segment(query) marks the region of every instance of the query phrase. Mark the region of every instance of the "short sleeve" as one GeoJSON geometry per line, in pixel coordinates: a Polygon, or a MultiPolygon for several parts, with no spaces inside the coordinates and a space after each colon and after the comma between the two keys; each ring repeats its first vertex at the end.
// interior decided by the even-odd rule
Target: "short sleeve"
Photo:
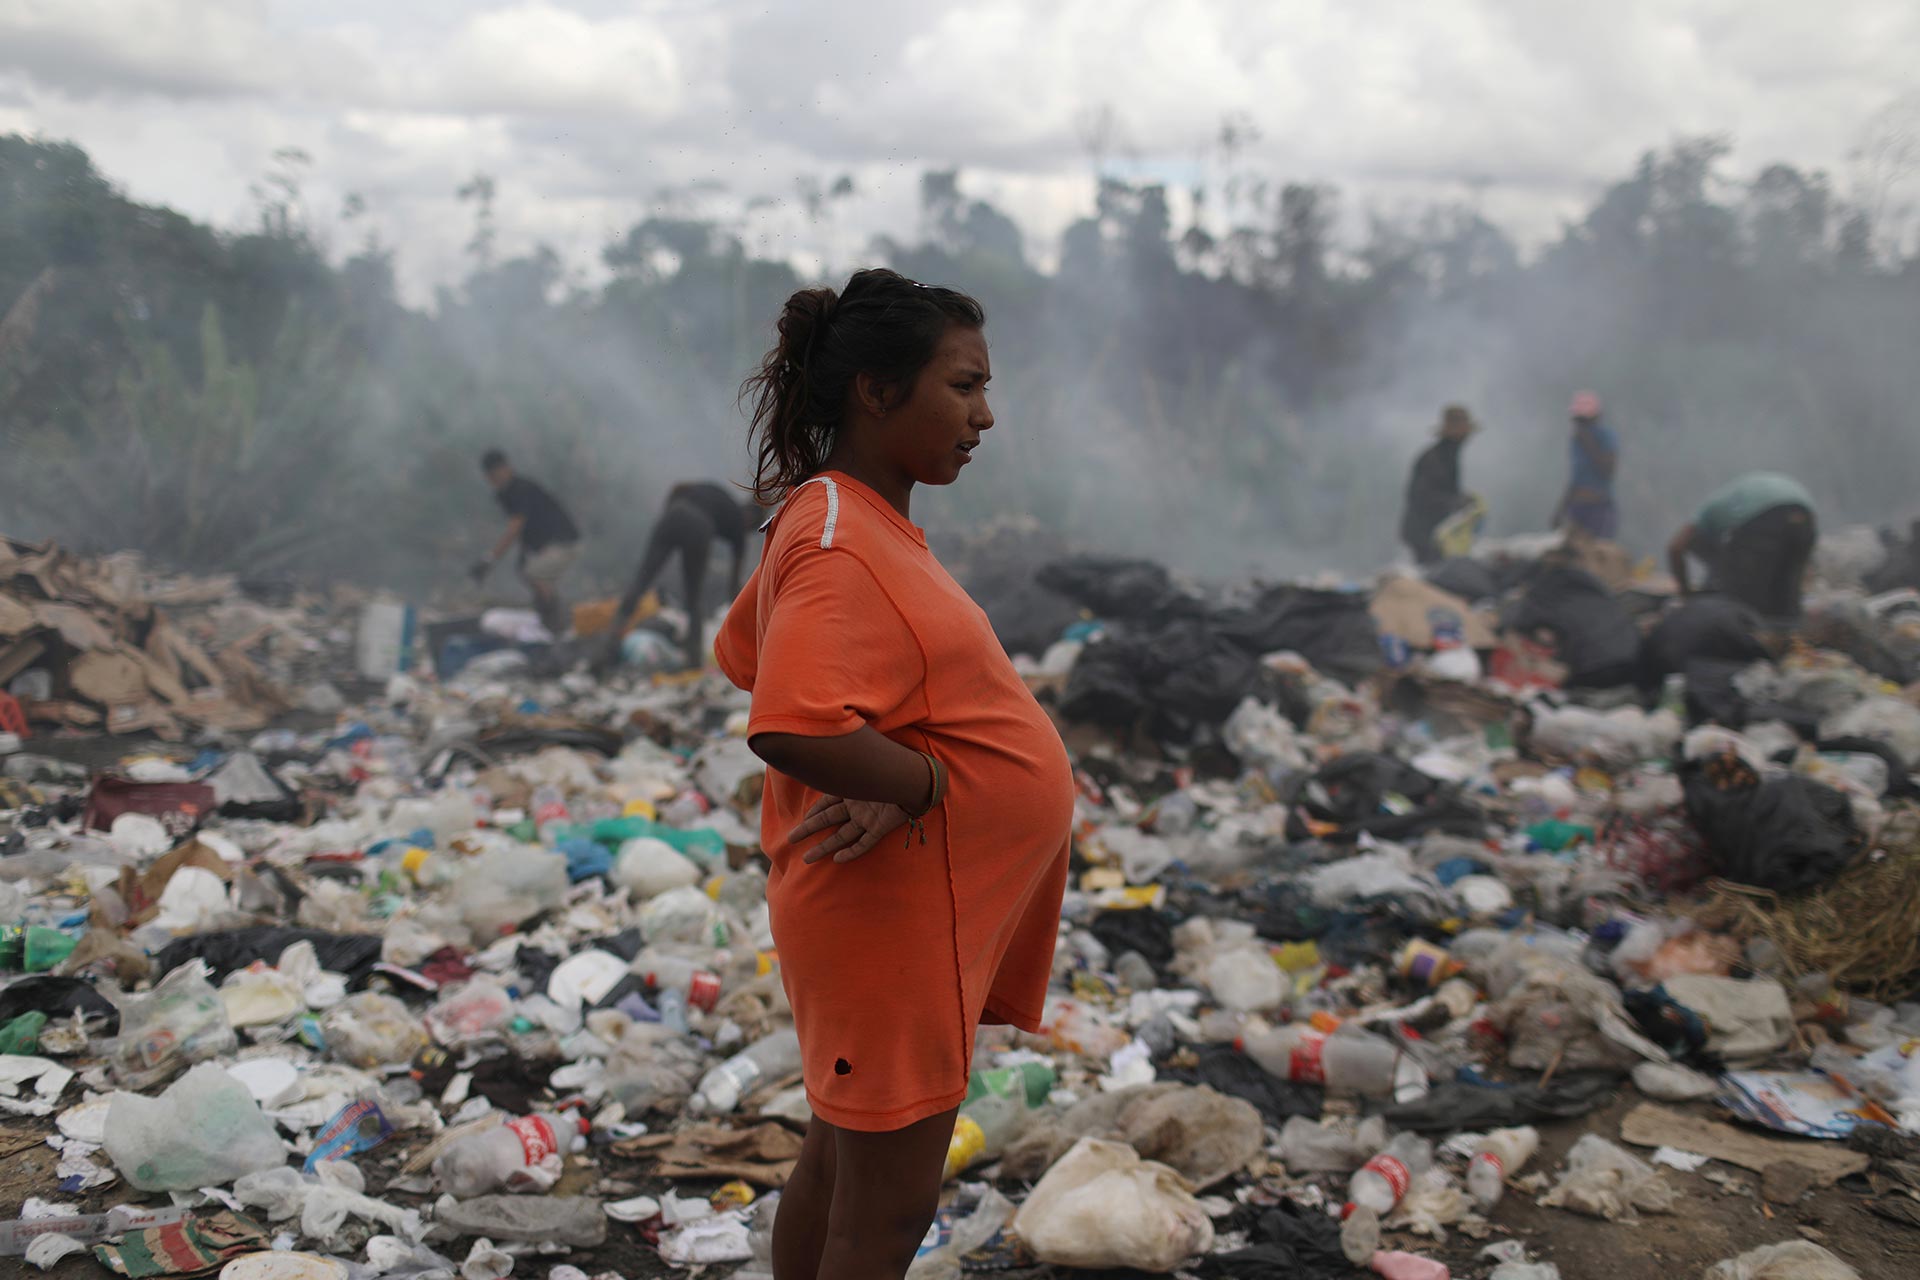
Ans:
{"type": "Polygon", "coordinates": [[[754,689],[757,673],[757,611],[755,607],[760,585],[760,570],[756,568],[740,594],[732,604],[715,638],[714,655],[719,669],[736,687],[750,692],[754,689]]]}
{"type": "Polygon", "coordinates": [[[849,550],[803,547],[782,559],[768,597],[753,681],[749,733],[780,733],[835,738],[888,720],[910,703],[924,699],[926,664],[921,646],[896,605],[863,559],[849,550]]]}

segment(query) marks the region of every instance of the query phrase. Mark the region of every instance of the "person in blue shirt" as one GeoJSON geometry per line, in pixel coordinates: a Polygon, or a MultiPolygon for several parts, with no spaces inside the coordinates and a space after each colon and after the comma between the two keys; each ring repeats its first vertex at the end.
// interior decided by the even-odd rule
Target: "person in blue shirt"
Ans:
{"type": "Polygon", "coordinates": [[[1570,446],[1570,483],[1556,510],[1553,523],[1556,528],[1570,525],[1596,538],[1610,540],[1618,536],[1618,511],[1613,492],[1618,453],[1618,438],[1602,419],[1600,398],[1592,391],[1581,391],[1574,396],[1570,408],[1573,429],[1570,446]]]}
{"type": "Polygon", "coordinates": [[[1725,594],[1772,621],[1792,621],[1801,615],[1803,580],[1818,534],[1811,495],[1796,479],[1777,473],[1754,471],[1738,476],[1710,495],[1691,521],[1677,532],[1668,547],[1669,566],[1683,596],[1694,590],[1689,561],[1694,558],[1709,567],[1707,589],[1725,594]]]}

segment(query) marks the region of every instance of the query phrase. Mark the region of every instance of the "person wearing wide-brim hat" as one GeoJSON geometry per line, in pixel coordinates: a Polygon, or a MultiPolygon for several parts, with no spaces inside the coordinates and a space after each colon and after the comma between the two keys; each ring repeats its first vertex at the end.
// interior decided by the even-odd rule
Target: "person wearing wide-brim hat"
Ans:
{"type": "Polygon", "coordinates": [[[1419,455],[1412,469],[1400,534],[1419,564],[1433,564],[1444,557],[1435,539],[1436,529],[1471,500],[1461,486],[1460,455],[1465,442],[1480,428],[1464,405],[1450,405],[1444,408],[1437,430],[1438,439],[1419,455]]]}

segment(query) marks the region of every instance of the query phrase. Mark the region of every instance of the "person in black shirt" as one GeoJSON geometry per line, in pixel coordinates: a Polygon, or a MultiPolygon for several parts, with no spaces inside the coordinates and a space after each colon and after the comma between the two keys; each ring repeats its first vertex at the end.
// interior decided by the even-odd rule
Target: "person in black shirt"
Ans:
{"type": "Polygon", "coordinates": [[[1438,440],[1419,455],[1411,474],[1401,529],[1402,539],[1412,551],[1417,562],[1424,565],[1438,562],[1444,556],[1435,541],[1436,530],[1469,500],[1460,483],[1460,452],[1478,426],[1465,408],[1456,405],[1444,409],[1438,440]]]}
{"type": "Polygon", "coordinates": [[[530,479],[517,475],[502,451],[489,450],[481,460],[482,469],[508,519],[504,532],[487,556],[473,567],[472,576],[476,584],[484,581],[492,568],[516,542],[520,545],[518,570],[533,596],[541,622],[556,639],[569,629],[558,589],[560,581],[580,553],[580,531],[568,513],[548,491],[530,479]]]}
{"type": "Polygon", "coordinates": [[[669,493],[665,504],[650,533],[641,563],[614,614],[615,624],[600,661],[605,668],[618,659],[622,625],[676,553],[680,559],[685,607],[689,616],[685,647],[687,667],[694,670],[704,666],[703,636],[704,608],[708,602],[704,590],[709,553],[715,541],[723,543],[731,550],[728,600],[738,593],[748,534],[756,523],[758,508],[739,499],[723,485],[708,481],[679,483],[669,493]]]}

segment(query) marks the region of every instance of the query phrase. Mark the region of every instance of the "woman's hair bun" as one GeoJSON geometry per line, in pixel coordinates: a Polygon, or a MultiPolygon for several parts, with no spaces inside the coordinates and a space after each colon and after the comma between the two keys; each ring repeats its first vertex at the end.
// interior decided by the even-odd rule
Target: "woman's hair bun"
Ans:
{"type": "Polygon", "coordinates": [[[831,322],[838,303],[838,294],[829,286],[796,291],[788,298],[776,326],[779,337],[778,352],[782,361],[794,367],[805,369],[808,358],[821,334],[831,322]]]}

